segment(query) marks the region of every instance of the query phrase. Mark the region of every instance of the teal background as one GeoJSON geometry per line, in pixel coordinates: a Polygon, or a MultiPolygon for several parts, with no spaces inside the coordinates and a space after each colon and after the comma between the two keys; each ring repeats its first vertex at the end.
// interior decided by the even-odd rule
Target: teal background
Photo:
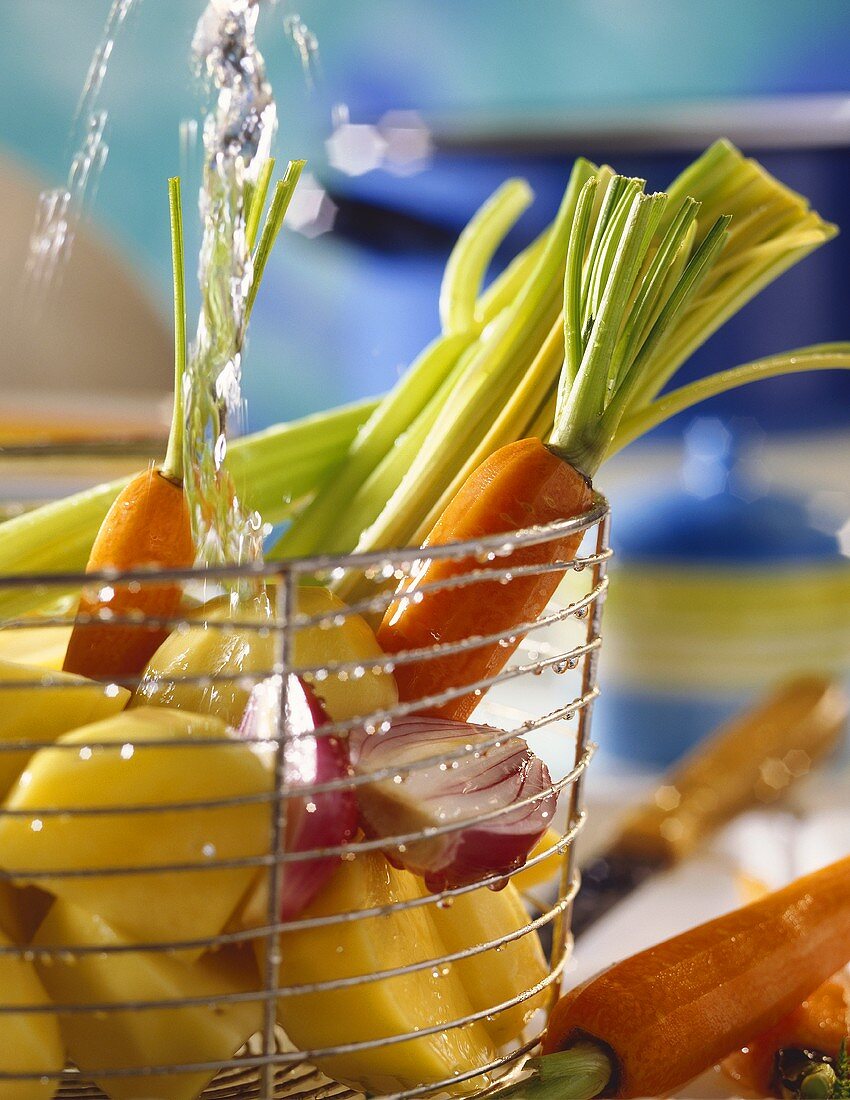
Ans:
{"type": "MultiPolygon", "coordinates": [[[[850,6],[845,0],[302,0],[297,9],[319,39],[321,63],[315,88],[309,88],[282,24],[292,5],[274,4],[261,18],[261,40],[281,113],[279,155],[307,156],[313,171],[323,176],[331,104],[348,103],[353,122],[373,121],[389,108],[477,115],[561,109],[567,118],[588,105],[611,105],[782,92],[840,91],[847,86],[850,6]]],[[[275,254],[256,314],[247,370],[248,413],[254,426],[385,387],[436,325],[436,291],[446,246],[424,257],[405,257],[389,268],[333,234],[312,242],[291,234],[275,254]],[[354,293],[367,273],[368,301],[354,293]]],[[[129,256],[166,310],[170,290],[165,178],[193,167],[180,162],[179,120],[198,116],[197,91],[187,65],[188,45],[202,0],[143,0],[116,44],[103,100],[110,111],[110,156],[91,215],[129,256]]],[[[57,185],[67,171],[69,128],[86,69],[110,7],[107,0],[0,0],[0,149],[24,162],[45,184],[57,185]]],[[[418,186],[414,177],[392,180],[400,192],[418,186]]],[[[197,239],[189,234],[189,256],[197,239]]]]}

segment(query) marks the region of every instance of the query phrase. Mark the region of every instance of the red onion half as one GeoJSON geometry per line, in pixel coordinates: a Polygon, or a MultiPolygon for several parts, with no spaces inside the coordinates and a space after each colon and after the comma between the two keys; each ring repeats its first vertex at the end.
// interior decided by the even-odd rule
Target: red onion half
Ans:
{"type": "Polygon", "coordinates": [[[421,839],[390,844],[383,851],[391,863],[421,875],[432,892],[474,883],[495,874],[503,875],[523,865],[537,840],[551,823],[558,800],[547,768],[521,738],[505,734],[491,727],[441,719],[409,716],[395,719],[388,732],[368,734],[363,729],[351,731],[349,741],[350,759],[358,777],[389,770],[389,775],[358,787],[361,826],[370,837],[393,839],[409,833],[439,829],[469,821],[468,825],[421,839]],[[414,766],[435,757],[435,763],[414,766]]]}
{"type": "MultiPolygon", "coordinates": [[[[329,791],[311,792],[310,787],[348,778],[351,771],[344,742],[331,735],[314,736],[317,729],[330,723],[330,719],[309,687],[296,676],[290,674],[287,685],[286,702],[289,737],[285,754],[285,782],[288,792],[309,789],[303,796],[290,794],[286,801],[286,853],[296,853],[338,846],[351,839],[357,829],[357,804],[353,788],[341,786],[329,791]]],[[[339,864],[337,856],[284,862],[280,916],[283,921],[296,918],[315,897],[339,864]]],[[[257,742],[258,751],[273,754],[276,746],[269,741],[277,735],[279,723],[280,677],[273,677],[256,685],[250,696],[239,731],[241,737],[257,742]]]]}

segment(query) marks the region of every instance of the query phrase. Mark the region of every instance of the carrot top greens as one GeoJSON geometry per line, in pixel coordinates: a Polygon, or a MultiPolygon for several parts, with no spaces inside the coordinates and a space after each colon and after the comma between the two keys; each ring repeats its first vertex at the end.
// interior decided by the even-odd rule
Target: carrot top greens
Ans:
{"type": "Polygon", "coordinates": [[[528,189],[521,181],[508,181],[487,203],[462,234],[448,262],[440,296],[442,333],[379,405],[352,444],[336,475],[328,478],[272,551],[272,556],[372,550],[420,542],[470,472],[500,446],[525,436],[538,436],[589,477],[609,455],[671,415],[711,395],[755,379],[803,369],[850,366],[850,344],[827,345],[751,363],[658,397],[693,351],[764,286],[836,233],[805,201],[724,140],[704,152],[664,193],[646,194],[644,181],[617,175],[611,168],[576,160],[555,221],[482,293],[482,276],[503,235],[527,205],[528,189]]]}

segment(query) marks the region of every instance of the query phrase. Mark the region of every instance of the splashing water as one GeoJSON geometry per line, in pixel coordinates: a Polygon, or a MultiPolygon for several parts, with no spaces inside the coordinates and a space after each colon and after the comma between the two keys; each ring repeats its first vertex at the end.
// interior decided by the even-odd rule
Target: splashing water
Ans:
{"type": "Polygon", "coordinates": [[[315,87],[319,61],[319,50],[317,38],[298,13],[292,13],[284,17],[284,31],[291,41],[300,59],[307,84],[310,89],[315,87]]]}
{"type": "Polygon", "coordinates": [[[199,203],[203,231],[198,271],[202,302],[196,337],[190,351],[183,388],[186,429],[184,476],[201,563],[258,561],[262,548],[262,524],[259,516],[245,514],[225,465],[228,434],[245,417],[241,391],[242,354],[247,320],[247,301],[253,273],[251,252],[246,231],[246,195],[270,152],[277,125],[276,108],[255,34],[261,0],[210,0],[196,28],[192,49],[196,64],[213,97],[213,107],[203,126],[204,176],[199,203]]]}
{"type": "Polygon", "coordinates": [[[93,202],[98,181],[107,160],[109,149],[105,136],[108,113],[97,106],[118,32],[132,10],[142,0],[113,0],[102,35],[93,55],[72,124],[70,141],[77,148],[72,157],[65,187],[43,191],[39,196],[34,227],[31,235],[25,271],[28,286],[45,290],[54,282],[70,255],[77,230],[87,203],[93,202]]]}

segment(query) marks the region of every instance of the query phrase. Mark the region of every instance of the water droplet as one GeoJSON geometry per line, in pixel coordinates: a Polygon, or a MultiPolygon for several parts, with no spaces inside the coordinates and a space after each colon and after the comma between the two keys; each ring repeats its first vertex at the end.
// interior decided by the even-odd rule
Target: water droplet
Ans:
{"type": "Polygon", "coordinates": [[[316,803],[311,801],[305,804],[305,811],[310,814],[317,812],[317,807],[316,803]]]}
{"type": "Polygon", "coordinates": [[[84,761],[91,760],[93,753],[91,747],[87,746],[83,746],[79,751],[79,758],[84,761]]]}
{"type": "Polygon", "coordinates": [[[135,748],[131,743],[125,743],[121,748],[120,755],[123,760],[129,760],[134,756],[135,748]]]}
{"type": "Polygon", "coordinates": [[[445,897],[439,899],[436,903],[437,907],[444,910],[451,908],[454,902],[454,897],[445,897]]]}
{"type": "Polygon", "coordinates": [[[43,820],[36,818],[30,822],[30,827],[33,832],[37,833],[43,831],[43,820]]]}
{"type": "Polygon", "coordinates": [[[202,846],[202,853],[205,858],[211,859],[215,858],[217,851],[216,846],[212,843],[207,842],[202,846]]]}

